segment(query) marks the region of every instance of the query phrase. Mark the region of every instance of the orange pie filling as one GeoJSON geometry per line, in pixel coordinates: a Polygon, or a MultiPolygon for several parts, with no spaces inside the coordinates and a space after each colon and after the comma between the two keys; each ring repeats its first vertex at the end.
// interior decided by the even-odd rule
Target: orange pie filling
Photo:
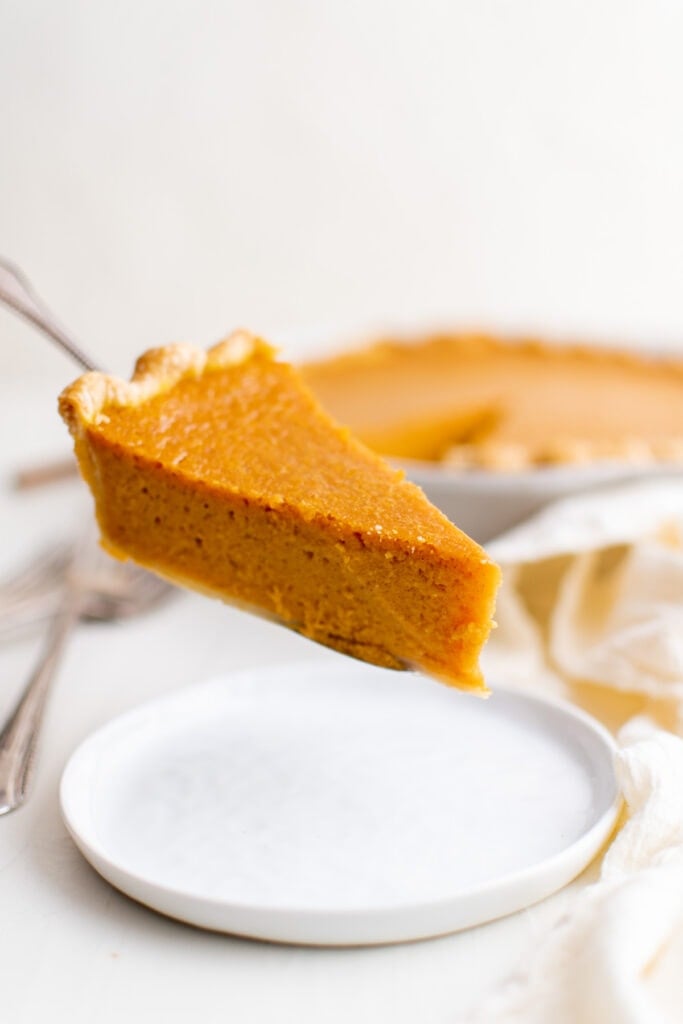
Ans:
{"type": "Polygon", "coordinates": [[[73,434],[80,468],[92,491],[104,545],[117,557],[132,559],[177,582],[271,616],[312,639],[347,654],[390,668],[417,667],[461,688],[486,691],[477,660],[491,627],[499,571],[480,547],[448,521],[415,486],[330,419],[291,367],[275,360],[265,343],[240,333],[205,353],[187,346],[169,346],[141,357],[131,384],[99,374],[86,374],[63,392],[59,407],[73,434]]]}
{"type": "Polygon", "coordinates": [[[306,381],[329,413],[377,452],[396,457],[438,461],[454,466],[506,470],[524,469],[538,465],[616,460],[638,463],[683,460],[683,359],[657,359],[607,348],[546,344],[533,340],[500,339],[482,335],[438,335],[414,342],[383,341],[337,357],[310,363],[300,368],[306,381]]]}

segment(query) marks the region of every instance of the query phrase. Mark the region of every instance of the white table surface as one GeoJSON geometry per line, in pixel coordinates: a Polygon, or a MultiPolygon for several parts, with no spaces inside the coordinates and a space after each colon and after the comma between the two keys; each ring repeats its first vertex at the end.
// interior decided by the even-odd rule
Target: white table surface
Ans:
{"type": "MultiPolygon", "coordinates": [[[[357,3],[123,0],[115,5],[28,0],[4,6],[0,34],[0,252],[19,261],[46,298],[106,365],[125,373],[143,348],[177,339],[207,344],[239,324],[258,330],[392,322],[497,324],[677,344],[683,328],[681,162],[681,8],[665,0],[573,4],[368,1],[357,3]]],[[[50,1019],[76,1024],[128,1020],[277,1022],[450,1022],[529,954],[561,907],[566,893],[509,919],[453,937],[393,948],[347,951],[278,948],[193,931],[131,903],[100,880],[77,853],[60,820],[56,794],[61,769],[79,741],[118,712],[221,670],[321,655],[307,641],[199,597],[183,596],[142,621],[78,629],[64,661],[46,721],[34,795],[25,809],[0,821],[0,1021],[15,1024],[50,1019]]],[[[88,504],[75,486],[19,498],[5,484],[10,467],[69,449],[54,397],[72,369],[21,322],[4,313],[0,317],[1,570],[8,569],[38,545],[78,530],[88,504]],[[45,377],[23,377],[40,365],[45,377]]],[[[683,1018],[682,938],[653,969],[651,980],[674,1020],[683,1018]]],[[[5,712],[36,654],[38,639],[0,647],[0,712],[5,712]]]]}
{"type": "MultiPolygon", "coordinates": [[[[166,919],[124,897],[102,880],[80,856],[65,830],[58,808],[58,782],[67,759],[79,741],[118,713],[148,699],[230,669],[334,655],[285,630],[198,596],[180,593],[168,605],[136,621],[115,625],[81,625],[64,658],[47,715],[33,795],[25,808],[0,820],[0,930],[1,1020],[19,1024],[48,1019],[88,1024],[134,1020],[264,1022],[390,1022],[394,1024],[451,1022],[531,954],[567,898],[571,889],[509,918],[454,936],[391,947],[349,950],[292,948],[258,943],[200,931],[166,919]]],[[[2,439],[1,568],[6,571],[41,544],[76,532],[90,511],[89,499],[78,482],[19,496],[8,487],[12,468],[51,454],[68,453],[69,443],[54,410],[57,381],[17,377],[0,389],[0,435],[2,439]]],[[[5,711],[37,652],[39,636],[0,646],[0,710],[5,711]]],[[[653,970],[652,984],[673,1018],[683,1005],[683,988],[677,967],[683,941],[671,948],[653,970]]],[[[584,884],[590,871],[574,885],[584,884]]]]}

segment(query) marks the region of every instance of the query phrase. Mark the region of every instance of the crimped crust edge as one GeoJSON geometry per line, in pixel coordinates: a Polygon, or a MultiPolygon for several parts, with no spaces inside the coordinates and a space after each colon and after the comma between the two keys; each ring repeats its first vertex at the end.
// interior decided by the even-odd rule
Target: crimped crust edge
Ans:
{"type": "Polygon", "coordinates": [[[185,343],[178,343],[149,350],[139,357],[130,381],[100,372],[88,372],[66,387],[59,396],[59,411],[74,436],[86,426],[106,422],[107,409],[138,405],[169,389],[185,377],[198,377],[207,370],[215,370],[242,363],[259,353],[271,357],[274,351],[266,342],[246,331],[235,332],[206,351],[185,343]]]}

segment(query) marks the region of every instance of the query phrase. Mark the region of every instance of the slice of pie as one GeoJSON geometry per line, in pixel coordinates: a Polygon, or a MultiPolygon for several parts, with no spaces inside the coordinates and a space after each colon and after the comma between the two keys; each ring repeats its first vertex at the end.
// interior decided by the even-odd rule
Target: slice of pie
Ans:
{"type": "Polygon", "coordinates": [[[92,491],[104,545],[115,556],[132,559],[177,582],[271,615],[311,639],[375,664],[396,668],[417,667],[461,688],[485,691],[477,657],[489,632],[500,572],[480,547],[449,522],[416,488],[327,416],[293,368],[277,360],[264,342],[241,332],[205,353],[184,344],[150,351],[139,360],[131,383],[90,372],[68,387],[60,397],[60,410],[72,433],[81,470],[92,491]]]}
{"type": "Polygon", "coordinates": [[[635,352],[595,346],[547,344],[539,341],[464,334],[436,336],[404,342],[385,340],[336,357],[302,366],[301,373],[327,411],[376,451],[395,457],[439,461],[455,466],[506,470],[523,469],[539,465],[617,460],[638,463],[683,461],[683,358],[653,359],[635,352]]]}

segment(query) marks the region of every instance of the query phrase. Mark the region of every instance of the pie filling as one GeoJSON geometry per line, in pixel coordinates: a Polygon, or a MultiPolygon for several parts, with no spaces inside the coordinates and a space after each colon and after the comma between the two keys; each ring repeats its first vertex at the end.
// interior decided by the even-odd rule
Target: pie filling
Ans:
{"type": "Polygon", "coordinates": [[[204,354],[185,346],[174,346],[144,355],[130,384],[98,374],[86,374],[62,394],[59,407],[73,434],[81,470],[92,490],[104,544],[117,557],[131,558],[169,578],[209,594],[257,610],[334,649],[389,668],[419,667],[461,688],[486,691],[477,658],[491,627],[499,571],[481,548],[446,519],[416,487],[328,417],[291,367],[274,359],[268,346],[242,333],[204,354]]]}

